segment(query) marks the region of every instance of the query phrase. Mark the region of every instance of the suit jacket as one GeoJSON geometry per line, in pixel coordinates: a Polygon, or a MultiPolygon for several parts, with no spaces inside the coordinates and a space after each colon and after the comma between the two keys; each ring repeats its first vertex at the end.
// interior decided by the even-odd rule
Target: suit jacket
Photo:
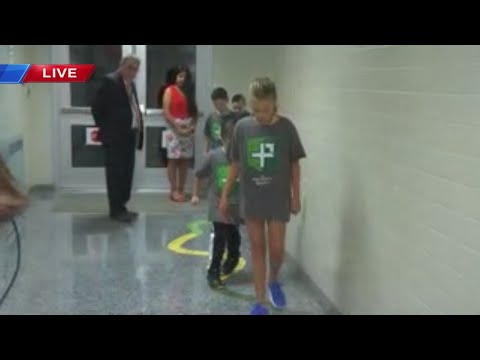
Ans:
{"type": "MultiPolygon", "coordinates": [[[[126,88],[123,80],[118,72],[114,72],[105,76],[93,101],[91,108],[92,114],[96,125],[99,129],[99,140],[104,144],[120,144],[125,142],[131,134],[133,115],[126,88]]],[[[143,116],[140,112],[141,120],[141,128],[137,136],[137,147],[140,151],[143,146],[143,116]]],[[[132,84],[132,89],[137,106],[139,107],[138,97],[135,84],[132,84]]]]}

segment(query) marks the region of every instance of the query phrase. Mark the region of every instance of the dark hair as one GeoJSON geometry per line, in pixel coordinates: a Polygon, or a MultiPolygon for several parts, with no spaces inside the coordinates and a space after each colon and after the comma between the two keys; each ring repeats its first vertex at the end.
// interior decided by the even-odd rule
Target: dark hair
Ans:
{"type": "Polygon", "coordinates": [[[192,75],[190,69],[186,66],[176,66],[169,69],[166,74],[165,83],[159,90],[157,98],[158,107],[163,110],[163,100],[165,92],[168,87],[176,84],[177,77],[180,73],[185,72],[186,74],[186,78],[185,83],[182,89],[185,95],[187,102],[190,117],[198,117],[198,108],[195,99],[195,86],[192,75]]]}
{"type": "Polygon", "coordinates": [[[246,101],[245,97],[241,94],[235,94],[232,98],[232,102],[241,102],[246,103],[246,101]]]}
{"type": "Polygon", "coordinates": [[[219,100],[224,100],[228,101],[229,99],[228,94],[225,88],[221,87],[218,87],[213,90],[211,94],[211,99],[212,101],[219,100]]]}

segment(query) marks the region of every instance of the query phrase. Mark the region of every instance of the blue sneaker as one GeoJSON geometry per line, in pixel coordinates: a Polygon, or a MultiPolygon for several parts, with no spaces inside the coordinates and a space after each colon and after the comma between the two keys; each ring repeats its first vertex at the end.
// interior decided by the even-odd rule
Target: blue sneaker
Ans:
{"type": "Polygon", "coordinates": [[[252,308],[250,314],[251,315],[269,315],[269,311],[266,307],[259,303],[256,303],[252,308]]]}
{"type": "Polygon", "coordinates": [[[281,286],[278,282],[274,282],[269,284],[268,288],[269,298],[273,306],[278,309],[282,309],[286,307],[286,298],[281,286]]]}

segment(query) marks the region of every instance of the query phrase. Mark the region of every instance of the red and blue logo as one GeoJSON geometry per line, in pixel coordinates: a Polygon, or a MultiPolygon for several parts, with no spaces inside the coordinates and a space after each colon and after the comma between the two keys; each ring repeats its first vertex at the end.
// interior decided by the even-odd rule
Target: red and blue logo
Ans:
{"type": "Polygon", "coordinates": [[[83,83],[88,81],[91,77],[95,69],[95,65],[91,64],[49,64],[45,65],[31,64],[0,64],[0,84],[13,84],[36,83],[83,83]]]}

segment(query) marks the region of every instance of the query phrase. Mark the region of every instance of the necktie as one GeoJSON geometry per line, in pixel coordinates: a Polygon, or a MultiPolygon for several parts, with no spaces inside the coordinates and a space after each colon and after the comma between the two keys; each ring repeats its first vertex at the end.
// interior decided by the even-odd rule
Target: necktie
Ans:
{"type": "Polygon", "coordinates": [[[133,93],[133,89],[132,84],[127,84],[127,92],[132,110],[133,116],[138,129],[141,130],[141,118],[140,111],[139,109],[133,93]]]}

